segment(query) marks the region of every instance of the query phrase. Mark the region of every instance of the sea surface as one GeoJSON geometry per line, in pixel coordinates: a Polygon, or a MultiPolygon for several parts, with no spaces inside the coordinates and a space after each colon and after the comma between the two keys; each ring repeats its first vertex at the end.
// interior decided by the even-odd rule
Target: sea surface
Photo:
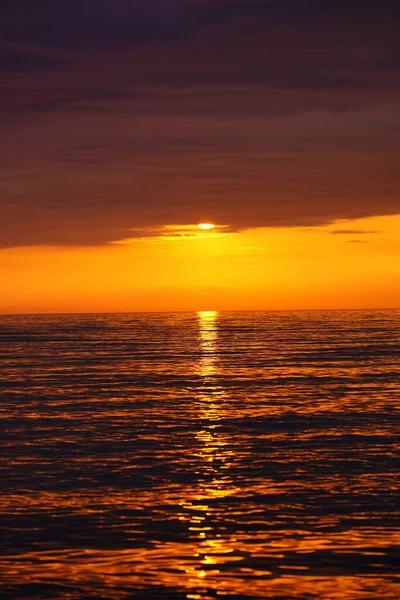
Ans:
{"type": "Polygon", "coordinates": [[[113,600],[137,598],[160,600],[258,599],[379,600],[400,598],[400,507],[398,468],[400,433],[400,311],[264,312],[208,313],[0,316],[0,390],[2,417],[2,466],[0,587],[2,599],[113,600]]]}

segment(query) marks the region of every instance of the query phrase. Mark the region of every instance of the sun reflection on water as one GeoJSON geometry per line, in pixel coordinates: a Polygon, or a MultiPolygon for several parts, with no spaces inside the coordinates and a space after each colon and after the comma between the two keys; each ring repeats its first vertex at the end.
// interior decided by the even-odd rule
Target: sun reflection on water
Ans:
{"type": "Polygon", "coordinates": [[[197,313],[199,321],[199,332],[201,347],[201,356],[199,362],[199,373],[202,378],[204,378],[204,383],[208,383],[206,379],[216,374],[216,362],[218,351],[218,311],[200,311],[197,313]]]}
{"type": "Polygon", "coordinates": [[[231,535],[226,535],[218,525],[221,520],[218,507],[215,503],[231,495],[237,494],[239,490],[233,483],[229,473],[233,453],[226,438],[219,433],[219,422],[222,415],[221,400],[226,392],[218,382],[218,319],[219,315],[217,311],[201,311],[197,313],[199,321],[199,333],[201,353],[198,364],[199,385],[196,394],[200,419],[200,427],[196,434],[197,445],[193,455],[197,469],[196,473],[199,477],[199,483],[194,491],[192,487],[182,505],[187,512],[188,536],[191,542],[193,557],[184,570],[187,578],[186,587],[192,592],[187,597],[207,600],[207,586],[212,585],[214,591],[222,594],[227,585],[219,566],[242,559],[235,552],[235,538],[231,535]]]}

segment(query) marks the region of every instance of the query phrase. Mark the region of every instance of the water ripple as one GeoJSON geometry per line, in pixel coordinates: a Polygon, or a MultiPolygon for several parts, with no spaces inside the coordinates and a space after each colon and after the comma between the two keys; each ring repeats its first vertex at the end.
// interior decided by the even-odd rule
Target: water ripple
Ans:
{"type": "Polygon", "coordinates": [[[144,314],[33,316],[0,317],[0,355],[3,438],[2,472],[6,482],[1,500],[2,522],[1,593],[5,599],[97,600],[138,598],[207,600],[219,598],[355,600],[398,599],[400,528],[399,495],[395,477],[399,457],[400,311],[144,314]]]}

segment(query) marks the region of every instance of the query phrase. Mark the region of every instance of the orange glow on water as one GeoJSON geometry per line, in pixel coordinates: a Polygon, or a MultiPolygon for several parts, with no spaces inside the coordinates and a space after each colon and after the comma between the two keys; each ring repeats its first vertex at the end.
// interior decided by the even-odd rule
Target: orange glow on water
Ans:
{"type": "MultiPolygon", "coordinates": [[[[328,318],[319,315],[270,314],[266,320],[254,313],[243,319],[213,311],[200,311],[196,314],[145,317],[119,316],[77,317],[81,332],[90,331],[77,350],[71,351],[39,380],[39,404],[26,409],[25,418],[33,425],[41,423],[41,440],[31,439],[27,458],[18,454],[6,464],[19,470],[36,468],[35,477],[54,469],[54,449],[58,443],[67,448],[66,472],[81,471],[84,476],[95,467],[121,481],[152,462],[162,466],[152,470],[145,485],[121,488],[104,481],[99,488],[84,485],[72,491],[27,490],[25,480],[22,489],[1,495],[0,508],[13,519],[46,518],[53,522],[85,522],[89,536],[82,545],[75,543],[84,532],[68,525],[59,529],[65,540],[60,548],[58,536],[50,545],[7,554],[2,559],[3,585],[22,584],[80,586],[89,595],[97,585],[111,591],[116,600],[128,599],[132,590],[157,585],[187,593],[187,597],[206,600],[227,594],[265,599],[279,597],[298,599],[317,594],[320,600],[367,598],[397,599],[397,586],[386,554],[400,542],[399,533],[381,523],[387,514],[368,507],[364,500],[389,492],[393,474],[382,470],[358,472],[374,453],[380,456],[393,435],[385,422],[368,429],[363,420],[373,404],[375,414],[385,414],[396,396],[396,382],[380,391],[369,382],[363,389],[360,381],[371,374],[371,364],[349,359],[336,364],[331,355],[347,330],[354,336],[346,347],[351,357],[355,339],[363,344],[363,328],[372,326],[369,316],[344,313],[328,318]],[[178,377],[178,387],[142,384],[155,376],[154,361],[131,360],[130,351],[143,336],[143,326],[169,332],[167,337],[177,353],[175,362],[159,364],[158,374],[178,377]],[[53,378],[63,367],[71,378],[71,388],[54,392],[53,378]],[[120,450],[73,453],[83,440],[84,448],[108,443],[120,450]],[[105,362],[104,357],[121,344],[120,362],[105,362]],[[92,348],[91,361],[83,375],[83,361],[73,361],[92,348]],[[102,384],[85,387],[94,367],[102,384]],[[339,442],[343,435],[360,441],[351,449],[339,442]],[[336,464],[355,460],[359,460],[354,472],[336,464]],[[189,347],[195,358],[188,368],[184,360],[189,347]],[[45,411],[42,395],[50,392],[50,410],[45,411]],[[107,353],[97,345],[106,330],[107,353]],[[321,498],[331,506],[331,513],[320,511],[321,498]],[[168,485],[164,481],[164,466],[174,475],[168,485]],[[346,512],[332,510],[338,500],[346,506],[346,512]],[[314,350],[323,348],[324,356],[315,363],[314,350]],[[311,427],[319,414],[323,429],[311,427]],[[351,415],[344,432],[342,424],[344,414],[351,415]],[[77,383],[83,388],[74,406],[77,383]],[[104,401],[103,384],[112,390],[104,401]],[[50,456],[43,451],[43,443],[50,444],[50,456]],[[61,418],[64,430],[54,434],[61,418]],[[123,338],[115,334],[122,325],[123,338]],[[87,328],[93,318],[96,329],[87,328]],[[293,427],[281,426],[289,419],[293,427]]],[[[391,373],[394,368],[387,353],[373,359],[379,374],[391,373]]],[[[50,317],[58,337],[76,317],[50,317]]],[[[39,365],[51,363],[52,345],[40,345],[39,365]]],[[[5,417],[21,419],[22,408],[17,403],[10,406],[5,417]]],[[[20,382],[20,373],[10,370],[9,385],[20,382]]],[[[26,341],[15,341],[27,352],[26,341]]],[[[387,461],[391,458],[389,446],[384,450],[387,461]]],[[[30,328],[36,323],[36,317],[29,317],[30,328]]],[[[62,463],[57,453],[57,475],[62,463]]],[[[29,533],[40,537],[40,527],[29,533]]]]}

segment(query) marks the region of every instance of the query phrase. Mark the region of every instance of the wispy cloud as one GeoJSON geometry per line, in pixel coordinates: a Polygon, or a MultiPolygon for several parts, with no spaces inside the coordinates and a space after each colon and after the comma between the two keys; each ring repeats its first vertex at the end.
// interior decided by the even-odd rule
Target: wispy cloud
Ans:
{"type": "Polygon", "coordinates": [[[348,229],[341,229],[337,230],[333,230],[329,232],[332,234],[337,235],[371,235],[375,234],[380,233],[379,231],[375,230],[368,230],[348,229]]]}
{"type": "Polygon", "coordinates": [[[236,230],[228,225],[215,224],[211,230],[202,230],[197,224],[177,225],[170,224],[156,227],[136,228],[129,230],[129,237],[121,240],[116,240],[112,243],[120,245],[130,244],[136,240],[147,239],[158,242],[168,240],[172,240],[193,239],[193,240],[214,238],[228,235],[234,233],[236,230]]]}

